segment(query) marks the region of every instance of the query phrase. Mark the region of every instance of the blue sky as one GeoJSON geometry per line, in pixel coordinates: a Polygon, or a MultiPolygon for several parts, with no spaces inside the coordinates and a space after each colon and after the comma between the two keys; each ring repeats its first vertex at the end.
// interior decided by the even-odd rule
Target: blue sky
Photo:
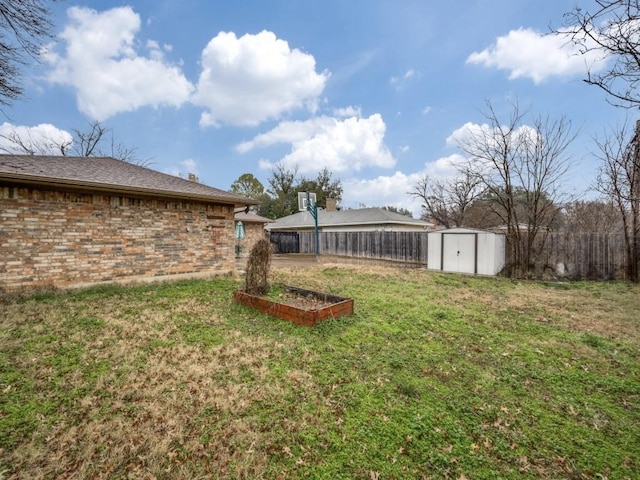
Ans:
{"type": "Polygon", "coordinates": [[[151,160],[152,169],[174,174],[195,173],[206,184],[226,190],[242,173],[253,173],[266,187],[272,166],[280,162],[310,178],[325,166],[344,184],[343,207],[395,205],[419,213],[419,204],[406,194],[423,173],[438,177],[453,175],[453,166],[461,154],[453,140],[462,130],[484,122],[482,112],[488,100],[506,121],[513,101],[528,111],[556,118],[564,114],[580,132],[569,151],[575,163],[566,180],[566,189],[581,195],[594,181],[598,162],[594,156],[593,137],[623,121],[631,112],[610,107],[601,91],[582,82],[588,60],[575,55],[559,38],[545,35],[550,27],[563,25],[563,14],[575,6],[575,0],[461,0],[453,3],[418,0],[228,1],[214,0],[64,1],[54,4],[57,41],[50,45],[41,63],[24,69],[25,96],[3,112],[0,134],[15,130],[26,138],[61,138],[97,119],[113,131],[116,141],[137,149],[138,157],[151,160]]]}

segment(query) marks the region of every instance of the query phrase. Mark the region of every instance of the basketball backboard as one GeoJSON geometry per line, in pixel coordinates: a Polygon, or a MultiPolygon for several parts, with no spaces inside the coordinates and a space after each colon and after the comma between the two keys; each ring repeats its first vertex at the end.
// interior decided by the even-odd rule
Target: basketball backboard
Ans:
{"type": "Polygon", "coordinates": [[[309,201],[313,207],[316,203],[316,193],[310,192],[298,192],[298,199],[299,211],[307,211],[307,202],[309,201]]]}

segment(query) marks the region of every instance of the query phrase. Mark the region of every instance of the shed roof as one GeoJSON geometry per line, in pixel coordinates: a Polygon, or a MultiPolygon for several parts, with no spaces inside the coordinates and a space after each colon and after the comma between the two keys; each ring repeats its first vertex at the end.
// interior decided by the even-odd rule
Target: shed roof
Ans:
{"type": "Polygon", "coordinates": [[[0,181],[10,181],[59,188],[69,188],[118,194],[132,194],[168,198],[208,201],[238,205],[248,205],[257,203],[246,197],[143,167],[109,157],[82,157],[26,155],[0,155],[0,181]]]}
{"type": "MultiPolygon", "coordinates": [[[[427,229],[431,224],[422,220],[418,220],[404,215],[381,208],[364,208],[362,209],[332,211],[318,210],[318,225],[322,227],[339,226],[376,225],[380,224],[422,226],[427,229]]],[[[314,218],[309,212],[303,211],[276,220],[276,221],[267,225],[267,230],[279,230],[314,227],[314,218]]]]}
{"type": "Polygon", "coordinates": [[[435,230],[429,233],[435,235],[445,233],[458,233],[462,234],[469,233],[477,233],[497,235],[502,235],[502,232],[498,232],[473,228],[461,227],[456,227],[448,229],[441,229],[435,230]]]}

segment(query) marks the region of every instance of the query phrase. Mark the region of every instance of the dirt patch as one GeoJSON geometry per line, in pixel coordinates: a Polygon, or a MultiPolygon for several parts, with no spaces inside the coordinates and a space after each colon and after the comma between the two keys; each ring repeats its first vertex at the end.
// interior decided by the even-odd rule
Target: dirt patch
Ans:
{"type": "MultiPolygon", "coordinates": [[[[271,264],[271,269],[282,269],[315,266],[348,265],[375,266],[402,268],[426,268],[426,265],[408,263],[390,260],[369,258],[344,257],[332,255],[322,255],[318,256],[306,254],[277,254],[272,255],[271,264]]],[[[237,258],[235,264],[236,270],[242,272],[246,271],[247,257],[237,258]]]]}
{"type": "Polygon", "coordinates": [[[302,295],[291,292],[286,292],[279,295],[275,300],[280,303],[305,310],[316,310],[330,306],[332,303],[322,298],[302,295]]]}

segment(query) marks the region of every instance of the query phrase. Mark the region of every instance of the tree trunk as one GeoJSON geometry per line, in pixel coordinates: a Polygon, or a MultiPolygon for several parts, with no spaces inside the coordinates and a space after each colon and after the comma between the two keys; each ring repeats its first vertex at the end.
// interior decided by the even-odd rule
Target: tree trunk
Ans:
{"type": "Polygon", "coordinates": [[[631,242],[631,255],[629,259],[629,279],[636,283],[640,281],[640,268],[639,264],[640,260],[640,119],[636,123],[636,130],[633,139],[633,169],[630,207],[632,218],[631,232],[629,232],[631,242]]]}

